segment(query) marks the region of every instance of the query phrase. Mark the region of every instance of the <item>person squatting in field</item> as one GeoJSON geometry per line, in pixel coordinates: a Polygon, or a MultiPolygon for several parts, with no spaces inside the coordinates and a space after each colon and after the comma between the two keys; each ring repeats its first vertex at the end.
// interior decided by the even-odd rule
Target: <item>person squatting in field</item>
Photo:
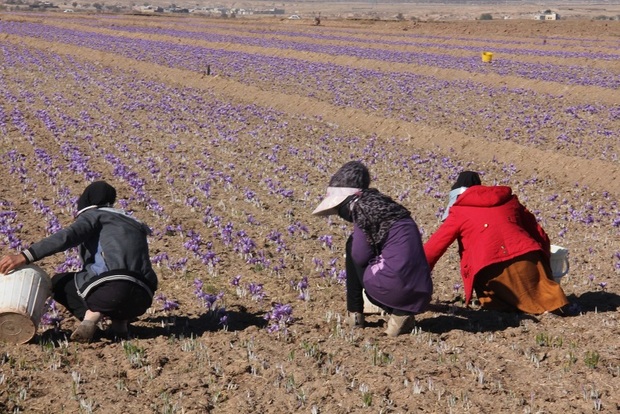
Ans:
{"type": "Polygon", "coordinates": [[[7,255],[0,259],[0,274],[5,274],[12,270],[54,254],[78,246],[83,267],[80,271],[56,274],[52,279],[52,297],[82,322],[71,336],[71,341],[90,342],[96,331],[96,325],[102,316],[109,317],[112,322],[110,329],[112,334],[118,337],[126,337],[128,333],[128,321],[141,315],[151,306],[154,292],[157,288],[158,280],[150,261],[147,236],[151,231],[146,225],[131,217],[121,210],[111,208],[116,199],[116,189],[102,180],[89,184],[77,201],[78,210],[75,221],[69,226],[34,244],[19,254],[7,255]]]}
{"type": "Polygon", "coordinates": [[[526,313],[535,314],[559,310],[569,303],[560,285],[553,280],[550,264],[550,242],[549,238],[532,213],[527,210],[508,186],[483,186],[477,172],[465,171],[460,173],[450,192],[450,200],[441,224],[424,245],[426,257],[432,269],[451,244],[457,239],[461,264],[461,269],[466,305],[470,303],[474,290],[483,309],[506,311],[518,310],[526,313]]]}
{"type": "Polygon", "coordinates": [[[345,164],[331,177],[325,198],[313,212],[314,215],[323,216],[336,214],[346,221],[353,223],[353,233],[346,242],[346,293],[348,316],[348,322],[354,327],[364,327],[364,289],[370,302],[385,310],[389,315],[386,332],[387,336],[395,336],[412,330],[415,322],[414,315],[425,310],[430,302],[432,294],[432,283],[429,267],[426,260],[419,230],[409,211],[404,207],[377,190],[369,188],[370,176],[368,169],[361,162],[352,161],[345,164]]]}

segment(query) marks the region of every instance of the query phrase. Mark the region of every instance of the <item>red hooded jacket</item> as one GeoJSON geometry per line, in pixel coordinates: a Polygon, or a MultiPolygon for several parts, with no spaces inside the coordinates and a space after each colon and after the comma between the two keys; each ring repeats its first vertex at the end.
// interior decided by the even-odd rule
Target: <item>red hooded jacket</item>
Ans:
{"type": "Polygon", "coordinates": [[[472,295],[474,278],[479,271],[489,265],[506,261],[533,251],[541,251],[548,259],[550,255],[550,240],[533,215],[519,202],[517,196],[512,194],[511,188],[506,186],[487,186],[477,185],[469,188],[459,196],[450,209],[448,216],[443,223],[424,245],[425,254],[431,269],[454,241],[458,240],[462,275],[467,305],[472,295]]]}

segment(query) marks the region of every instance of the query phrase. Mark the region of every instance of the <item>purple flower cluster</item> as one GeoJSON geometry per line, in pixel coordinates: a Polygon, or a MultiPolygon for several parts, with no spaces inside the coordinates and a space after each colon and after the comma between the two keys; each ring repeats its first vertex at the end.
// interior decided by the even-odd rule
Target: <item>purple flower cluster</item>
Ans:
{"type": "Polygon", "coordinates": [[[253,301],[259,302],[263,301],[266,295],[266,294],[263,289],[263,284],[253,282],[248,284],[247,289],[250,294],[251,297],[253,301]]]}
{"type": "Polygon", "coordinates": [[[235,252],[245,259],[248,263],[252,263],[252,260],[255,254],[256,244],[247,234],[245,231],[242,230],[237,232],[237,239],[235,243],[233,248],[235,252]]]}
{"type": "Polygon", "coordinates": [[[65,261],[54,269],[56,273],[62,273],[78,271],[82,268],[82,264],[77,247],[63,252],[65,257],[65,261]]]}
{"type": "Polygon", "coordinates": [[[167,313],[168,313],[179,308],[179,303],[176,301],[168,299],[163,293],[159,293],[153,298],[157,301],[162,304],[162,310],[167,313]]]}
{"type": "Polygon", "coordinates": [[[90,156],[86,155],[75,145],[67,143],[63,143],[61,146],[61,150],[64,155],[67,162],[67,168],[73,173],[82,175],[86,181],[93,181],[101,178],[101,174],[90,169],[89,164],[90,156]]]}
{"type": "Polygon", "coordinates": [[[288,333],[288,327],[294,322],[293,313],[293,309],[290,304],[274,303],[273,302],[271,310],[264,315],[264,319],[268,321],[267,331],[271,333],[282,333],[285,337],[288,333]]]}
{"type": "Polygon", "coordinates": [[[286,244],[282,238],[282,233],[279,232],[275,230],[272,230],[267,236],[267,240],[276,244],[276,250],[278,253],[282,253],[287,251],[286,244]]]}
{"type": "Polygon", "coordinates": [[[322,260],[313,257],[314,270],[319,273],[319,276],[335,282],[339,284],[345,284],[346,280],[346,271],[338,266],[338,258],[332,258],[329,260],[329,264],[327,268],[322,260]]]}
{"type": "Polygon", "coordinates": [[[64,318],[60,313],[57,304],[52,298],[46,300],[45,307],[46,310],[41,319],[40,323],[45,326],[50,326],[55,328],[55,329],[59,328],[60,324],[64,318]]]}
{"type": "Polygon", "coordinates": [[[167,253],[166,252],[162,252],[150,258],[152,264],[158,266],[159,268],[163,262],[167,262],[169,261],[169,257],[167,253]]]}
{"type": "Polygon", "coordinates": [[[200,234],[193,230],[189,230],[186,235],[188,239],[183,245],[185,249],[192,252],[196,257],[200,259],[202,264],[207,265],[211,272],[213,272],[220,260],[216,253],[212,250],[213,246],[212,242],[204,242],[200,234]]]}
{"type": "Polygon", "coordinates": [[[194,279],[194,292],[196,296],[207,309],[208,316],[216,318],[219,324],[226,329],[228,325],[228,317],[225,306],[218,306],[222,301],[224,294],[223,292],[218,293],[217,295],[204,292],[203,287],[203,282],[199,279],[194,279]]]}
{"type": "Polygon", "coordinates": [[[238,287],[240,285],[240,281],[242,277],[241,275],[237,275],[230,281],[230,285],[236,287],[238,287]]]}
{"type": "Polygon", "coordinates": [[[196,296],[200,299],[206,308],[210,310],[216,308],[215,303],[223,298],[224,294],[223,291],[216,295],[214,294],[209,294],[203,291],[203,282],[199,279],[194,279],[194,288],[195,288],[194,292],[196,296]]]}
{"type": "Polygon", "coordinates": [[[322,246],[327,248],[331,250],[333,249],[333,237],[330,235],[321,235],[323,236],[319,236],[318,240],[322,242],[322,246]]]}
{"type": "Polygon", "coordinates": [[[169,270],[174,271],[185,271],[187,265],[188,259],[185,257],[179,259],[175,261],[170,260],[169,256],[167,252],[162,252],[155,255],[150,258],[152,264],[158,267],[165,265],[169,270]]]}
{"type": "Polygon", "coordinates": [[[287,231],[289,235],[293,236],[296,234],[300,234],[303,239],[307,238],[309,234],[309,231],[307,227],[299,221],[297,221],[287,227],[287,231]]]}
{"type": "Polygon", "coordinates": [[[39,148],[35,148],[34,152],[38,162],[36,166],[37,170],[41,172],[47,176],[49,184],[53,185],[57,184],[59,174],[61,174],[62,170],[59,166],[56,166],[54,161],[52,157],[43,149],[39,148]]]}
{"type": "Polygon", "coordinates": [[[4,211],[0,211],[0,237],[0,243],[6,244],[10,249],[17,250],[23,250],[23,245],[21,239],[17,236],[23,227],[23,223],[17,222],[17,213],[11,210],[11,204],[0,199],[0,208],[4,211]]]}
{"type": "Polygon", "coordinates": [[[40,212],[45,217],[47,222],[46,231],[48,235],[52,234],[56,232],[62,228],[62,227],[57,217],[49,206],[45,205],[44,200],[33,200],[32,204],[36,211],[40,212]]]}
{"type": "Polygon", "coordinates": [[[113,175],[129,184],[133,191],[134,197],[137,201],[145,204],[147,209],[151,210],[158,216],[165,217],[166,215],[162,206],[153,198],[148,194],[145,188],[146,180],[140,177],[138,173],[132,170],[128,165],[124,164],[121,158],[110,153],[104,153],[103,158],[113,166],[113,175]]]}
{"type": "Polygon", "coordinates": [[[173,262],[169,262],[168,266],[170,270],[175,271],[185,271],[187,266],[188,258],[184,257],[178,260],[173,262]]]}
{"type": "Polygon", "coordinates": [[[18,176],[21,183],[24,184],[28,182],[28,170],[25,166],[25,155],[21,154],[14,150],[10,150],[4,155],[10,163],[9,170],[9,174],[14,174],[18,176]]]}
{"type": "Polygon", "coordinates": [[[293,281],[291,281],[291,284],[295,290],[299,292],[298,299],[306,301],[310,301],[309,284],[307,276],[304,276],[300,281],[296,283],[293,281]]]}

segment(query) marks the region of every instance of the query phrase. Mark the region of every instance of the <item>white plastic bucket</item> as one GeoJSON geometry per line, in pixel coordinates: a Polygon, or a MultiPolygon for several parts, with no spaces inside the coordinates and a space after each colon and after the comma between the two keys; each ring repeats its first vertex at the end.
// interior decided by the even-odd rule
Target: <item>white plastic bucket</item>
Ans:
{"type": "Polygon", "coordinates": [[[559,283],[562,277],[569,272],[569,263],[568,256],[569,250],[564,247],[556,245],[551,245],[551,257],[550,259],[552,272],[554,280],[559,283]]]}
{"type": "Polygon", "coordinates": [[[384,310],[379,307],[371,302],[370,301],[364,291],[363,300],[364,298],[364,313],[367,314],[383,314],[384,310]]]}
{"type": "Polygon", "coordinates": [[[35,335],[44,310],[45,303],[51,292],[51,280],[48,274],[42,269],[35,265],[25,265],[5,275],[0,275],[0,341],[11,343],[20,344],[30,341],[35,335]]]}

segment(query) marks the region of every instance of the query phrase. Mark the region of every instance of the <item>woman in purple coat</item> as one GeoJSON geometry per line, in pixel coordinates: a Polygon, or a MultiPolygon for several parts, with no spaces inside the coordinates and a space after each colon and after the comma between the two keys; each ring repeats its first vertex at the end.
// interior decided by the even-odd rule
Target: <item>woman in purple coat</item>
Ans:
{"type": "Polygon", "coordinates": [[[389,336],[394,336],[411,331],[415,322],[414,315],[425,310],[430,301],[432,293],[432,283],[429,266],[426,260],[419,230],[407,209],[379,191],[369,188],[370,176],[367,168],[360,162],[352,161],[343,165],[331,178],[326,197],[312,214],[323,216],[336,213],[345,220],[353,223],[353,233],[346,243],[347,305],[349,323],[355,327],[363,327],[364,323],[363,306],[364,308],[363,291],[371,302],[383,309],[390,315],[385,333],[389,336]]]}

